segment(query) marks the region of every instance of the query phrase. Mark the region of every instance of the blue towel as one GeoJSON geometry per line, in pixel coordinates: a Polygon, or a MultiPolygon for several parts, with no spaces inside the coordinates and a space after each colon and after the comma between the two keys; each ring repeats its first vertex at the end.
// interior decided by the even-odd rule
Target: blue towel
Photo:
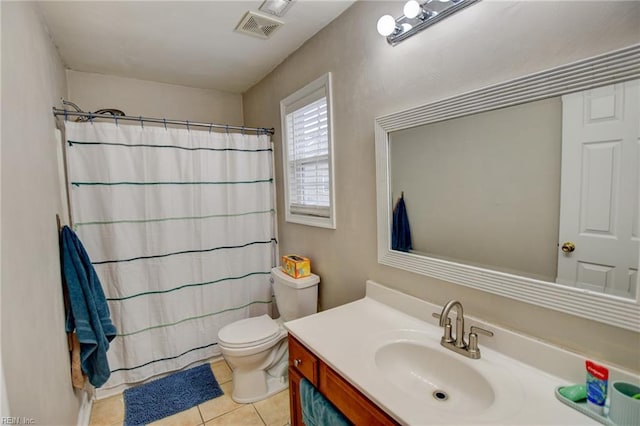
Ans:
{"type": "Polygon", "coordinates": [[[307,380],[303,378],[300,382],[300,395],[303,423],[307,426],[346,426],[350,424],[346,418],[307,380]]]}
{"type": "Polygon", "coordinates": [[[392,242],[391,246],[392,250],[397,250],[407,252],[412,249],[411,235],[408,216],[404,200],[404,194],[402,194],[395,207],[393,213],[392,238],[392,242]]]}
{"type": "Polygon", "coordinates": [[[82,370],[88,377],[91,384],[96,387],[102,386],[108,379],[110,375],[110,370],[107,359],[107,351],[109,347],[109,342],[116,337],[116,329],[110,318],[110,313],[100,281],[82,244],[74,232],[68,227],[64,225],[61,235],[62,269],[69,295],[70,307],[66,322],[66,331],[71,332],[75,329],[80,344],[81,366],[82,370]]]}

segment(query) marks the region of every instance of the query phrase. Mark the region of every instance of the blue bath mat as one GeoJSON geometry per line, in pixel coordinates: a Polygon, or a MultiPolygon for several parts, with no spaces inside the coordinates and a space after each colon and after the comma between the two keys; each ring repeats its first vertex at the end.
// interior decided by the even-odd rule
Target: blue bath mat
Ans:
{"type": "Polygon", "coordinates": [[[172,374],[168,376],[124,391],[125,413],[124,425],[128,426],[148,424],[149,423],[177,413],[222,395],[223,393],[208,363],[187,370],[172,374]]]}

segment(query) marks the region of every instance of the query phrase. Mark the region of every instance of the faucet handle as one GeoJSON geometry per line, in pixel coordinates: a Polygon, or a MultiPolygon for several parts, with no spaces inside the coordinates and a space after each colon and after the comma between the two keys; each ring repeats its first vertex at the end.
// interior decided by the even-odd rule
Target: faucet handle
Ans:
{"type": "Polygon", "coordinates": [[[487,336],[491,337],[495,334],[494,333],[488,330],[475,326],[471,326],[470,329],[470,334],[483,334],[487,336]]]}
{"type": "Polygon", "coordinates": [[[495,334],[488,330],[475,326],[471,326],[469,336],[469,342],[467,350],[472,356],[472,358],[476,358],[476,359],[480,358],[480,350],[478,346],[478,333],[486,335],[491,337],[495,334]]]}

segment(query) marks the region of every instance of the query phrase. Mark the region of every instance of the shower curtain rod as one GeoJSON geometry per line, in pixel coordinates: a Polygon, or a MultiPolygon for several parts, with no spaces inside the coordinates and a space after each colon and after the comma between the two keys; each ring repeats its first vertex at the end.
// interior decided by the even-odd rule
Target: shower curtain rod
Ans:
{"type": "Polygon", "coordinates": [[[217,124],[186,121],[160,118],[153,118],[138,116],[117,115],[95,114],[90,112],[74,111],[53,107],[53,116],[76,117],[84,117],[90,120],[99,118],[117,121],[122,120],[128,121],[147,122],[162,124],[167,125],[167,124],[176,125],[182,125],[188,127],[202,127],[207,128],[211,131],[213,129],[223,129],[227,131],[231,130],[242,131],[253,131],[259,133],[274,135],[274,128],[262,128],[217,124]]]}

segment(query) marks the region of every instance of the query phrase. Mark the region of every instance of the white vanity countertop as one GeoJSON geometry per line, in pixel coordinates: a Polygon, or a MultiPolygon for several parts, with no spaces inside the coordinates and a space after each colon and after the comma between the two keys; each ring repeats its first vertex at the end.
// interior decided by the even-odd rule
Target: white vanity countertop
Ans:
{"type": "MultiPolygon", "coordinates": [[[[491,338],[481,335],[479,340],[483,358],[479,360],[472,360],[443,348],[458,360],[473,367],[483,374],[490,374],[491,368],[504,374],[516,387],[511,387],[509,392],[496,391],[496,401],[500,401],[501,409],[490,409],[464,413],[459,410],[448,412],[439,408],[429,412],[429,404],[434,404],[431,395],[424,395],[429,399],[425,405],[409,397],[381,373],[375,362],[375,353],[380,344],[394,334],[402,339],[402,333],[413,333],[436,342],[438,348],[442,328],[393,308],[405,296],[414,310],[424,304],[424,314],[428,317],[434,312],[433,305],[368,281],[366,298],[307,317],[284,323],[289,332],[313,351],[316,355],[390,415],[402,424],[418,425],[425,424],[551,424],[573,425],[599,424],[593,420],[566,406],[556,399],[554,391],[557,386],[572,384],[567,381],[497,352],[484,344],[491,338]],[[390,297],[390,303],[381,303],[386,292],[390,297]]],[[[501,330],[482,324],[499,335],[501,330]]]]}

